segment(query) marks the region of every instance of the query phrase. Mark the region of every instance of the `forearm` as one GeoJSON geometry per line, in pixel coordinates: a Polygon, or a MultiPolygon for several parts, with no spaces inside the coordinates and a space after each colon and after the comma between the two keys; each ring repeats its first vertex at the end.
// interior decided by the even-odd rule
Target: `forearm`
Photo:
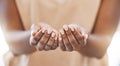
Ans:
{"type": "Polygon", "coordinates": [[[111,41],[112,37],[104,35],[99,35],[93,34],[89,36],[86,46],[81,49],[80,52],[85,55],[92,57],[94,57],[101,58],[103,55],[104,57],[104,55],[106,52],[109,45],[111,41]]]}
{"type": "Polygon", "coordinates": [[[120,7],[119,9],[120,4],[120,0],[103,0],[103,3],[102,1],[101,6],[99,11],[98,16],[96,20],[96,24],[95,24],[92,34],[89,36],[87,44],[83,49],[82,47],[81,51],[82,53],[88,55],[88,56],[92,56],[100,58],[101,57],[106,53],[107,49],[107,48],[109,45],[111,41],[113,34],[114,36],[114,32],[115,32],[119,21],[120,13],[120,7]]]}
{"type": "Polygon", "coordinates": [[[30,35],[30,31],[10,31],[6,34],[5,35],[6,39],[11,51],[16,55],[24,54],[28,54],[34,52],[35,50],[36,49],[32,46],[30,46],[29,41],[30,35]]]}

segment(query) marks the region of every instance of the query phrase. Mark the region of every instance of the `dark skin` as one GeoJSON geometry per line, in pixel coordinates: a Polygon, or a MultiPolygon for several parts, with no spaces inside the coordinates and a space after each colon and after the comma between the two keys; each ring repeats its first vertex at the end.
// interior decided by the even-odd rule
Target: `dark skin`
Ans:
{"type": "MultiPolygon", "coordinates": [[[[82,37],[80,33],[83,31],[86,34],[88,34],[88,33],[83,30],[81,30],[78,28],[80,28],[82,27],[74,24],[72,24],[74,25],[70,27],[73,27],[76,31],[73,32],[72,30],[64,30],[66,29],[63,25],[62,33],[63,31],[62,40],[60,43],[62,43],[62,44],[61,48],[66,51],[66,49],[67,47],[69,52],[70,51],[74,50],[79,52],[83,54],[84,55],[86,55],[91,57],[95,56],[93,57],[101,58],[106,52],[107,48],[109,45],[113,35],[117,26],[119,19],[120,12],[119,14],[120,8],[119,9],[120,4],[119,6],[120,1],[116,0],[110,0],[112,1],[104,0],[103,0],[99,12],[96,22],[93,32],[88,35],[90,36],[88,37],[86,46],[82,47],[82,48],[80,47],[82,43],[81,43],[78,41],[74,39],[78,38],[78,40],[83,40],[81,39],[82,37]],[[79,47],[76,45],[80,45],[79,47]],[[77,29],[79,29],[78,32],[77,29]],[[72,46],[74,47],[71,47],[72,46]]],[[[85,37],[84,39],[86,40],[85,37]]]]}
{"type": "Polygon", "coordinates": [[[41,24],[39,25],[33,25],[32,27],[33,31],[32,29],[31,34],[30,43],[31,45],[36,47],[36,49],[41,51],[42,50],[47,50],[45,51],[50,50],[56,49],[58,45],[58,41],[57,32],[54,30],[52,30],[53,28],[46,24],[41,24]]]}
{"type": "Polygon", "coordinates": [[[1,7],[5,7],[4,8],[0,8],[0,16],[3,20],[1,21],[1,25],[5,35],[7,41],[11,50],[15,55],[28,54],[32,53],[36,51],[36,49],[41,50],[52,50],[57,48],[58,47],[57,42],[58,44],[57,40],[59,39],[59,45],[63,51],[75,51],[79,52],[84,55],[100,58],[104,55],[110,42],[112,37],[114,33],[118,23],[119,17],[120,7],[119,9],[120,4],[120,0],[102,0],[101,6],[99,10],[98,14],[94,28],[92,32],[88,34],[85,30],[81,30],[81,28],[85,28],[75,24],[63,26],[63,27],[58,34],[55,30],[55,29],[50,26],[41,24],[38,24],[34,26],[30,29],[26,31],[23,26],[14,0],[11,1],[7,0],[0,0],[0,3],[4,3],[5,4],[0,4],[1,7]],[[29,44],[29,40],[31,37],[32,39],[29,44]],[[11,38],[11,37],[15,37],[16,38],[11,38]],[[86,36],[90,35],[89,36],[89,37],[86,36]],[[58,36],[59,33],[59,38],[58,36]],[[12,18],[11,16],[12,14],[12,18]],[[6,20],[8,21],[5,21],[6,20]],[[2,22],[3,21],[5,22],[2,22]],[[67,29],[69,30],[66,30],[67,29]],[[85,34],[82,34],[83,33],[85,34]],[[46,45],[47,44],[49,45],[46,45]]]}
{"type": "MultiPolygon", "coordinates": [[[[8,20],[8,22],[4,22],[0,23],[3,25],[1,25],[4,31],[6,39],[9,44],[9,46],[14,55],[27,54],[33,53],[34,52],[38,49],[39,50],[47,50],[51,49],[49,47],[43,48],[47,43],[51,45],[54,44],[53,48],[52,46],[52,51],[54,48],[55,50],[58,45],[57,44],[58,42],[56,40],[57,40],[56,35],[57,37],[56,31],[50,26],[46,24],[40,24],[32,26],[31,25],[31,29],[27,31],[25,31],[22,25],[21,20],[18,15],[18,12],[16,7],[15,2],[14,0],[12,1],[2,0],[2,3],[5,3],[1,5],[4,6],[6,5],[7,7],[6,6],[6,11],[9,10],[10,10],[10,11],[6,13],[2,13],[0,14],[6,15],[8,16],[4,18],[7,20],[8,20]],[[31,38],[32,38],[31,32],[36,32],[37,29],[37,31],[41,29],[42,29],[42,34],[40,31],[35,34],[34,36],[35,36],[34,38],[37,38],[35,37],[40,36],[38,37],[42,39],[41,40],[39,39],[38,45],[36,47],[32,46],[30,46],[31,44],[29,43],[30,39],[31,38]],[[15,38],[11,39],[10,37],[17,37],[15,38]],[[39,44],[39,42],[41,44],[41,48],[39,44]],[[3,26],[5,25],[7,24],[7,26],[3,26]],[[53,40],[55,40],[54,43],[53,40]],[[12,17],[10,16],[13,15],[12,17]],[[12,11],[11,9],[12,7],[12,11]],[[54,34],[55,32],[55,36],[54,34]],[[53,38],[52,36],[53,34],[53,38]],[[41,36],[40,35],[41,33],[41,36]],[[17,38],[17,41],[16,39],[17,38]],[[27,49],[24,49],[25,48],[27,49]]],[[[5,10],[4,8],[3,10],[5,10]]],[[[33,40],[35,39],[33,39],[31,39],[33,40]]],[[[3,19],[3,16],[2,17],[3,19]]]]}
{"type": "Polygon", "coordinates": [[[59,38],[61,38],[59,40],[61,49],[65,51],[69,50],[67,51],[74,51],[72,50],[79,51],[80,49],[80,48],[84,47],[86,44],[88,38],[88,34],[84,29],[80,29],[84,27],[78,27],[81,25],[71,24],[67,26],[68,25],[65,25],[63,26],[63,30],[61,30],[59,36],[60,34],[59,38]],[[65,46],[62,46],[63,45],[65,46]]]}

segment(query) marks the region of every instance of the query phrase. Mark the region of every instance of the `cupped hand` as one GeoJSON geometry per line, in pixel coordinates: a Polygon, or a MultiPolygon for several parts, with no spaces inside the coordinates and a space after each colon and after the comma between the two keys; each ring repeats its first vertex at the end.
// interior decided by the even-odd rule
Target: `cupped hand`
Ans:
{"type": "Polygon", "coordinates": [[[35,46],[37,50],[41,51],[42,50],[47,50],[45,51],[49,50],[53,50],[57,48],[58,46],[58,40],[57,31],[50,26],[46,24],[42,23],[38,23],[40,24],[32,25],[31,30],[30,43],[30,45],[34,46],[34,48],[35,46]]]}
{"type": "Polygon", "coordinates": [[[63,29],[60,30],[59,35],[59,44],[60,48],[64,51],[73,51],[73,50],[77,51],[81,50],[79,49],[83,47],[87,44],[88,34],[88,32],[79,25],[75,24],[71,24],[69,25],[65,25],[64,24],[63,29]]]}
{"type": "Polygon", "coordinates": [[[80,25],[74,24],[64,25],[63,28],[59,31],[59,35],[58,37],[58,32],[50,26],[46,24],[42,23],[35,25],[32,26],[31,31],[30,43],[31,45],[36,47],[37,50],[53,50],[57,48],[58,46],[58,41],[59,43],[60,48],[64,51],[71,51],[75,50],[76,51],[80,50],[80,48],[84,47],[87,43],[88,36],[88,32],[82,27],[80,25]]]}

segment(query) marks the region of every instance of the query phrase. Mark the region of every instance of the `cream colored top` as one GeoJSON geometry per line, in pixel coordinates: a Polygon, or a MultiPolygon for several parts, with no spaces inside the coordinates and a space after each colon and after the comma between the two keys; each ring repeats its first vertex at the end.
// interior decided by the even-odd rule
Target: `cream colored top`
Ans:
{"type": "MultiPolygon", "coordinates": [[[[85,27],[90,33],[94,25],[96,17],[100,4],[100,0],[16,0],[17,5],[21,18],[23,22],[23,24],[26,30],[30,28],[31,24],[42,22],[44,22],[54,27],[54,28],[58,30],[59,29],[65,24],[75,23],[80,24],[80,25],[85,27]]],[[[104,63],[100,61],[104,60],[98,60],[94,58],[90,58],[83,56],[79,53],[74,51],[75,52],[64,52],[59,49],[59,48],[53,51],[46,51],[48,52],[42,51],[39,52],[39,51],[35,53],[30,55],[29,63],[28,66],[101,66],[101,64],[104,65],[104,63]]]]}
{"type": "Polygon", "coordinates": [[[98,11],[100,3],[100,0],[16,0],[17,4],[20,14],[21,17],[24,25],[26,29],[29,29],[30,25],[34,23],[41,22],[46,22],[46,23],[51,25],[57,29],[61,28],[63,24],[77,23],[83,26],[89,30],[87,31],[91,31],[91,30],[93,26],[95,21],[96,15],[98,11]]]}

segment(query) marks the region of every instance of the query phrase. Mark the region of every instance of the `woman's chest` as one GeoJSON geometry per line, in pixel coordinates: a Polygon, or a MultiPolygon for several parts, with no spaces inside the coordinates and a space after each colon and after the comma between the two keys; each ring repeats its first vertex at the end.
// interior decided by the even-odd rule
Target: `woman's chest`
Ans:
{"type": "Polygon", "coordinates": [[[26,28],[27,30],[31,25],[31,24],[35,23],[44,22],[52,26],[56,29],[58,29],[62,28],[63,25],[66,24],[74,23],[79,24],[82,26],[83,26],[90,32],[92,29],[93,28],[96,17],[100,3],[100,0],[16,0],[16,1],[19,11],[21,17],[23,22],[23,24],[26,28]]]}

